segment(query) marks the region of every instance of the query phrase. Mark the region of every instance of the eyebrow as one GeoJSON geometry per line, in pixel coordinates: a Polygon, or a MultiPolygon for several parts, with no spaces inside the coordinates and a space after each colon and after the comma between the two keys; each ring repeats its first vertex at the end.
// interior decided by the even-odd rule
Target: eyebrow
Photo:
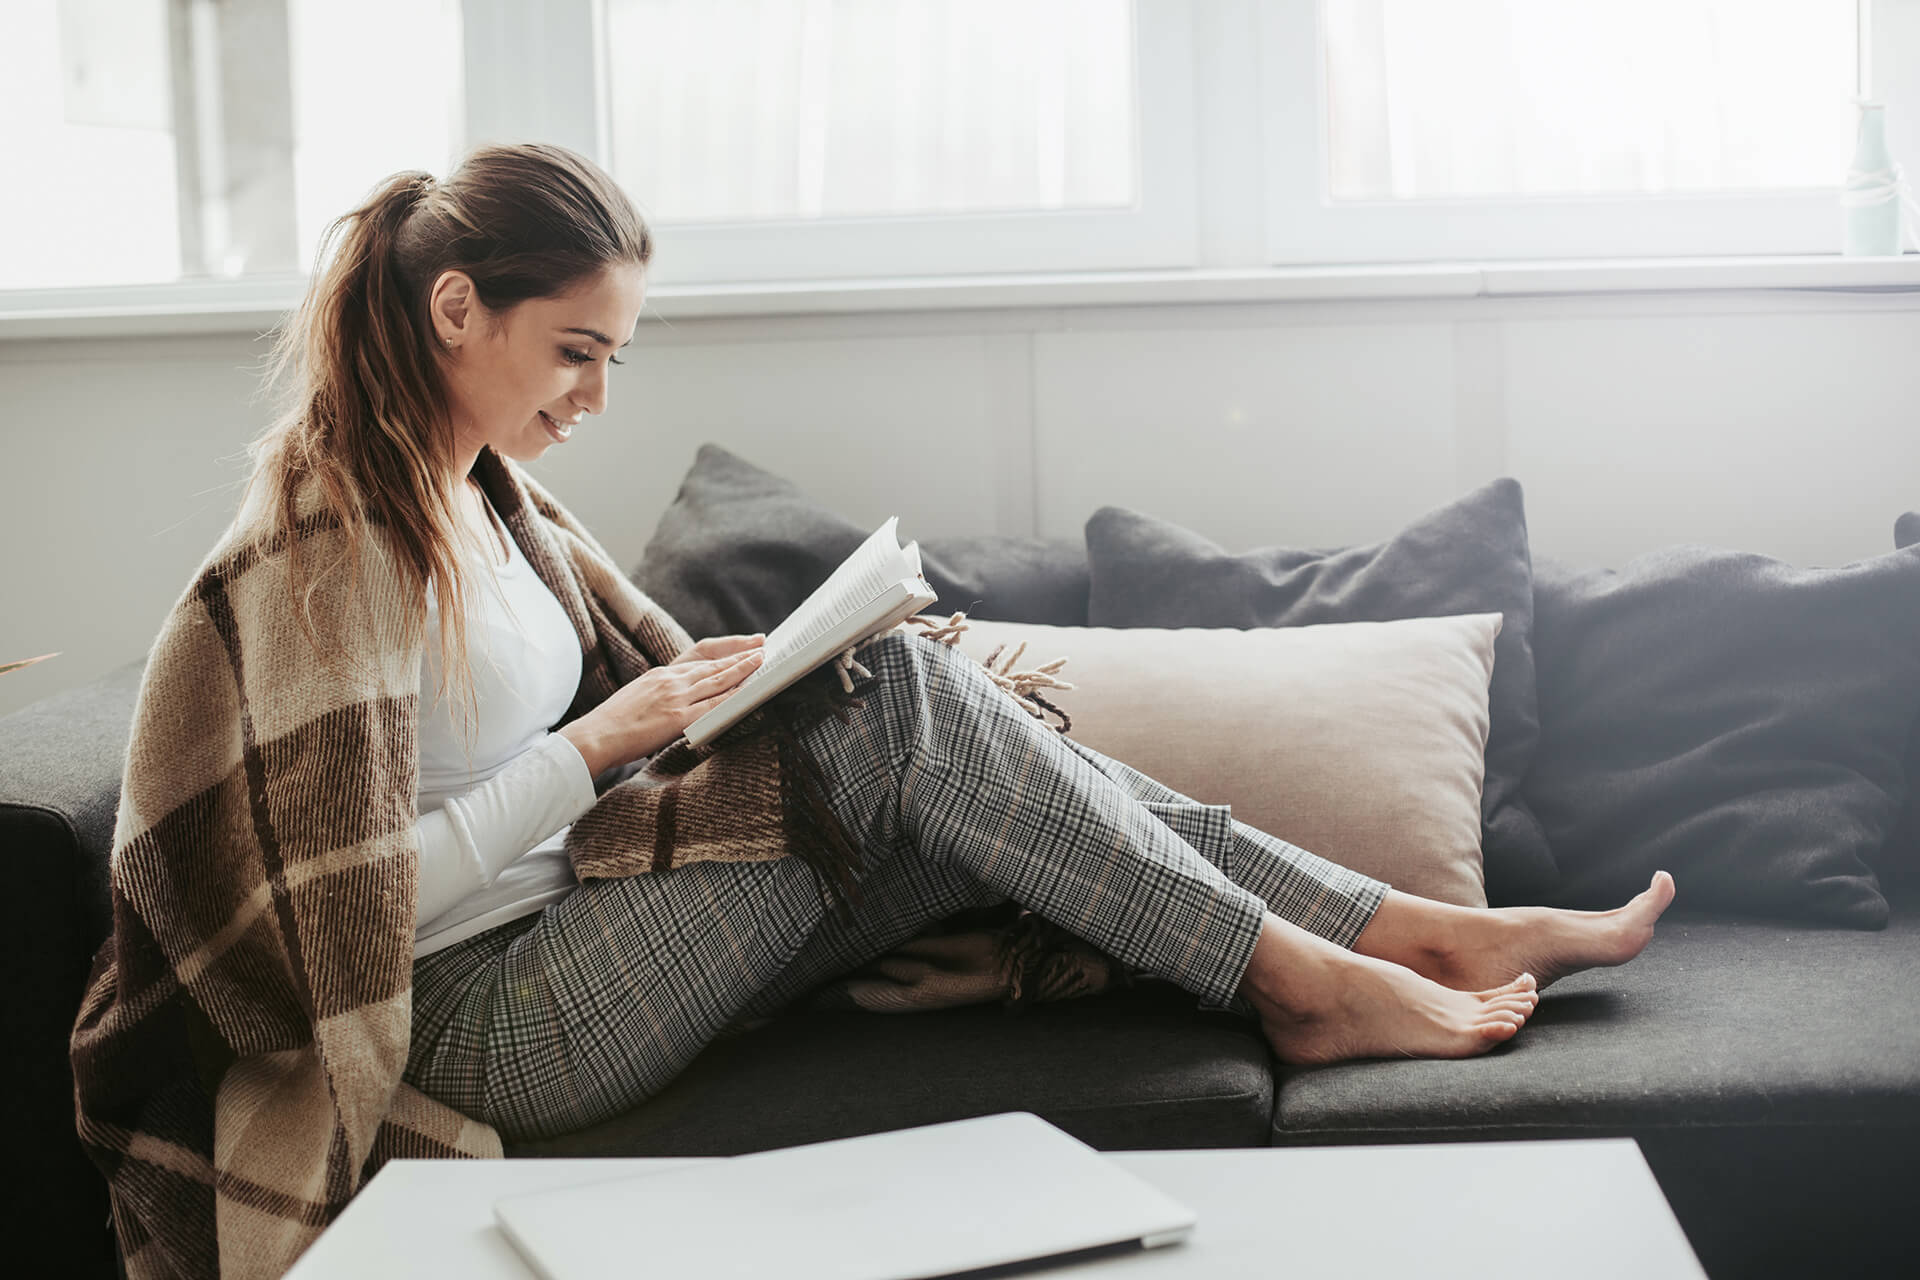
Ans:
{"type": "MultiPolygon", "coordinates": [[[[584,335],[593,339],[602,345],[613,346],[610,338],[599,331],[587,328],[564,328],[562,332],[584,335]]],[[[621,345],[620,350],[631,345],[632,338],[627,343],[621,345]]]]}

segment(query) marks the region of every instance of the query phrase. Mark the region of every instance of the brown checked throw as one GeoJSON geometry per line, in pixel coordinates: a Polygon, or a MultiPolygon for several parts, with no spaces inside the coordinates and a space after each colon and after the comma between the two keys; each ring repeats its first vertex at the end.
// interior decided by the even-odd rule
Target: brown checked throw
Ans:
{"type": "MultiPolygon", "coordinates": [[[[280,1276],[387,1158],[501,1155],[498,1134],[404,1084],[416,898],[417,736],[422,639],[402,644],[402,621],[424,604],[408,598],[375,526],[352,594],[339,574],[322,581],[312,600],[317,632],[341,646],[346,663],[329,665],[305,640],[289,599],[286,543],[253,550],[236,524],[208,556],[160,629],[137,698],[112,846],[113,934],[97,955],[71,1041],[79,1138],[108,1180],[116,1228],[130,1277],[280,1276]]],[[[582,879],[660,871],[692,861],[804,857],[836,896],[858,860],[792,749],[795,726],[849,698],[824,667],[700,750],[679,739],[603,795],[574,826],[566,847],[582,879]]],[[[485,448],[473,472],[527,558],[573,620],[584,654],[582,683],[562,725],[693,643],[688,633],[626,578],[584,527],[516,463],[485,448]]],[[[343,532],[304,495],[298,542],[310,564],[330,559],[343,532]]],[[[1008,993],[1004,975],[1035,971],[1006,944],[977,953],[996,976],[975,998],[1008,993]]]]}

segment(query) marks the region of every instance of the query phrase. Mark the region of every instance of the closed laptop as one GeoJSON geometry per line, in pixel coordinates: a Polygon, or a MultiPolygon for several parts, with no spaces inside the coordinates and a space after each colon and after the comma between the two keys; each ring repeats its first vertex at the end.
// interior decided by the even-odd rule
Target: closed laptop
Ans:
{"type": "Polygon", "coordinates": [[[1194,1212],[1106,1160],[1090,1147],[1030,1113],[1013,1112],[745,1155],[667,1171],[501,1198],[493,1207],[502,1230],[539,1274],[550,1280],[599,1280],[627,1276],[810,1280],[916,1280],[1091,1250],[1155,1247],[1182,1239],[1196,1222],[1194,1212]]]}

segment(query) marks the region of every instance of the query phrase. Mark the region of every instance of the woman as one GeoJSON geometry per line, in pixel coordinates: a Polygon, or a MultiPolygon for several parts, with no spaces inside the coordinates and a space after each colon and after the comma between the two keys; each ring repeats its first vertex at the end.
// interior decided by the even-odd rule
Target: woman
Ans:
{"type": "Polygon", "coordinates": [[[1283,1061],[1308,1063],[1377,1055],[1469,1057],[1515,1035],[1556,976],[1637,955],[1674,892],[1668,875],[1616,911],[1466,910],[1402,894],[1238,822],[1188,843],[1160,815],[1193,802],[1033,720],[968,659],[922,636],[896,632],[863,646],[864,698],[832,711],[785,694],[715,746],[695,751],[680,733],[757,668],[761,636],[692,639],[627,581],[585,529],[522,469],[608,407],[609,369],[638,326],[652,238],[623,193],[591,162],[557,147],[476,150],[443,186],[421,173],[398,174],[330,231],[338,244],[278,349],[277,373],[294,375],[287,411],[258,442],[243,510],[163,629],[140,696],[114,846],[115,932],[97,963],[73,1042],[82,1136],[111,1181],[121,1242],[134,1273],[281,1270],[391,1154],[498,1154],[500,1140],[562,1133],[622,1112],[661,1089],[706,1043],[968,907],[1016,901],[1138,971],[1177,982],[1208,1006],[1249,1012],[1283,1061]]]}

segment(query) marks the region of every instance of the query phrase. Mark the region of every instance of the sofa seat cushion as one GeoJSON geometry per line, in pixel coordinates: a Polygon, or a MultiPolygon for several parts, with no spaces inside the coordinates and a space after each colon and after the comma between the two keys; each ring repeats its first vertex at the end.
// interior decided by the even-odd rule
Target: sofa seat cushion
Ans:
{"type": "Polygon", "coordinates": [[[1577,974],[1548,988],[1528,1028],[1484,1057],[1462,1061],[1369,1061],[1280,1071],[1273,1139],[1275,1145],[1634,1136],[1710,1275],[1870,1274],[1894,1256],[1910,1264],[1911,1242],[1901,1238],[1920,1168],[1920,911],[1900,907],[1883,933],[1668,914],[1647,951],[1626,967],[1577,974]]]}
{"type": "Polygon", "coordinates": [[[1429,1133],[1440,1129],[1464,1137],[1512,1136],[1520,1128],[1624,1130],[1659,1125],[1855,1123],[1920,1123],[1920,913],[1904,910],[1882,934],[1668,914],[1645,952],[1625,968],[1589,970],[1552,985],[1521,1035],[1481,1057],[1464,1061],[1366,1061],[1305,1070],[1283,1068],[1275,1117],[1275,1142],[1324,1141],[1340,1135],[1429,1133]]]}
{"type": "Polygon", "coordinates": [[[1144,981],[1131,988],[1009,1012],[994,1004],[914,1014],[793,1012],[747,1033],[713,1042],[660,1094],[620,1117],[561,1137],[509,1145],[509,1156],[729,1155],[1013,1110],[1032,1111],[1098,1149],[1266,1146],[1273,1100],[1269,1053],[1253,1022],[1230,1013],[1197,1010],[1193,997],[1165,983],[1144,981]]]}

